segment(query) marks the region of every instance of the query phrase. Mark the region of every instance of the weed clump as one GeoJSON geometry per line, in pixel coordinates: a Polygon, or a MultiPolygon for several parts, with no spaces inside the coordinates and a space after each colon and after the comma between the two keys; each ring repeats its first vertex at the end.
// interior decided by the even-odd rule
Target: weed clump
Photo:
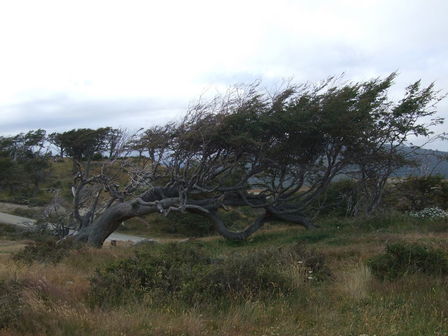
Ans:
{"type": "Polygon", "coordinates": [[[293,273],[295,277],[301,276],[304,282],[310,278],[316,281],[325,279],[329,273],[322,256],[313,254],[300,246],[260,251],[253,251],[247,254],[235,254],[220,258],[214,258],[199,244],[170,244],[149,250],[138,251],[133,257],[111,264],[103,270],[98,270],[91,280],[90,303],[95,306],[114,306],[145,298],[146,302],[166,302],[171,299],[189,304],[204,303],[236,302],[289,295],[296,290],[297,279],[292,279],[289,270],[293,265],[301,271],[293,273]]]}
{"type": "Polygon", "coordinates": [[[408,274],[423,273],[428,275],[439,276],[448,275],[448,255],[446,251],[415,243],[397,242],[399,243],[390,244],[386,246],[386,253],[370,258],[368,264],[374,275],[381,279],[386,279],[391,280],[396,279],[408,274]]]}

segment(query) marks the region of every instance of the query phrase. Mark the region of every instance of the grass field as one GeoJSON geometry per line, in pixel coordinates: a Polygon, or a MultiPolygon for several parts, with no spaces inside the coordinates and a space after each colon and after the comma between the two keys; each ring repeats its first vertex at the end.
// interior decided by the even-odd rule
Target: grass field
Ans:
{"type": "MultiPolygon", "coordinates": [[[[332,276],[320,281],[310,280],[300,267],[300,260],[296,260],[281,268],[294,290],[290,294],[262,297],[255,296],[242,300],[235,298],[218,305],[211,299],[196,303],[170,299],[170,293],[166,293],[166,298],[149,296],[117,306],[103,307],[92,305],[89,300],[91,279],[97,269],[103,269],[112,262],[130,258],[139,247],[122,246],[99,249],[84,248],[73,250],[58,264],[36,262],[31,264],[14,261],[12,255],[26,244],[8,230],[0,231],[0,283],[3,287],[0,323],[4,325],[0,335],[246,335],[448,335],[448,277],[419,274],[409,274],[393,281],[376,279],[366,263],[369,258],[383,252],[386,244],[397,241],[418,242],[448,251],[448,224],[447,220],[425,221],[396,216],[363,221],[357,220],[327,220],[322,222],[322,229],[307,231],[293,227],[269,227],[245,243],[232,243],[215,236],[181,244],[200,244],[212,257],[225,258],[245,256],[271,249],[284,249],[299,243],[307,249],[322,255],[332,276]]],[[[150,250],[161,249],[161,244],[144,247],[150,250]]]]}

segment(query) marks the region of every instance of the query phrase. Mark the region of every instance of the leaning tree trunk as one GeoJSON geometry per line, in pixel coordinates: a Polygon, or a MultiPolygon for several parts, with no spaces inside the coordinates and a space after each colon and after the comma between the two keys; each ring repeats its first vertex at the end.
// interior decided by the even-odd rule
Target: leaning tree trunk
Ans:
{"type": "MultiPolygon", "coordinates": [[[[163,211],[179,204],[178,192],[169,189],[155,188],[144,195],[140,198],[124,202],[118,203],[110,207],[100,215],[88,226],[81,228],[75,237],[76,240],[85,242],[96,247],[101,247],[107,237],[115,231],[123,221],[135,217],[163,211]]],[[[267,221],[277,220],[295,223],[303,226],[308,229],[315,227],[308,219],[290,207],[280,209],[269,206],[264,208],[265,212],[244,230],[236,232],[228,229],[218,214],[218,209],[223,205],[228,205],[239,206],[246,205],[247,198],[243,200],[239,196],[231,195],[227,195],[228,196],[218,202],[217,199],[209,199],[193,201],[185,207],[187,211],[206,216],[214,222],[216,231],[225,238],[229,240],[240,241],[245,240],[255,232],[259,230],[267,221]]],[[[262,201],[255,196],[250,200],[254,203],[262,201]]]]}
{"type": "Polygon", "coordinates": [[[124,202],[111,207],[102,214],[89,226],[81,229],[77,236],[77,240],[84,241],[91,245],[98,247],[102,246],[102,245],[109,235],[113,233],[119,226],[122,221],[137,216],[136,209],[128,202],[124,202]]]}
{"type": "Polygon", "coordinates": [[[114,205],[109,208],[97,218],[88,226],[80,230],[76,236],[76,240],[86,242],[90,245],[97,247],[101,247],[104,242],[119,226],[125,220],[138,216],[146,215],[151,213],[160,212],[160,208],[167,208],[174,205],[178,202],[178,198],[168,198],[155,202],[145,202],[140,199],[119,203],[114,205]]]}

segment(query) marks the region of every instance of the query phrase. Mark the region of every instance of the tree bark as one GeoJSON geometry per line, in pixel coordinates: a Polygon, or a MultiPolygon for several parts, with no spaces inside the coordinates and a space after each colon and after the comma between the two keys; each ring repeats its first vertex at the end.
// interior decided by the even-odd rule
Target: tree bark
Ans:
{"type": "Polygon", "coordinates": [[[228,230],[221,218],[217,215],[216,211],[209,211],[208,217],[214,222],[216,230],[220,234],[225,238],[229,240],[238,241],[242,241],[247,239],[248,237],[261,228],[268,219],[268,217],[266,213],[258,217],[254,222],[254,223],[247,227],[245,230],[237,232],[228,230]]]}
{"type": "MultiPolygon", "coordinates": [[[[101,247],[107,237],[115,231],[123,221],[135,217],[158,212],[162,212],[172,207],[178,206],[180,200],[178,192],[174,189],[162,188],[154,188],[144,194],[139,198],[125,202],[117,203],[106,210],[100,215],[88,226],[80,229],[75,238],[76,240],[85,242],[96,247],[101,247]]],[[[186,207],[187,211],[203,215],[212,220],[218,233],[227,239],[237,241],[245,240],[255,232],[259,230],[267,221],[277,220],[291,222],[301,225],[308,229],[316,227],[306,217],[302,216],[292,208],[284,209],[278,209],[271,207],[266,207],[264,214],[260,216],[250,225],[245,230],[237,232],[229,230],[219,216],[217,210],[222,206],[241,206],[246,205],[247,198],[243,199],[237,194],[229,194],[219,202],[216,198],[192,201],[186,207]]],[[[264,202],[259,196],[250,196],[250,202],[261,204],[264,202]]]]}
{"type": "Polygon", "coordinates": [[[92,224],[81,229],[76,236],[76,240],[86,242],[90,245],[97,247],[101,247],[107,237],[115,231],[123,221],[138,216],[146,215],[151,213],[160,212],[160,208],[159,204],[164,208],[174,205],[178,202],[178,199],[173,198],[169,198],[160,201],[158,204],[141,204],[141,200],[134,200],[115,204],[109,208],[97,218],[94,220],[92,224]]]}

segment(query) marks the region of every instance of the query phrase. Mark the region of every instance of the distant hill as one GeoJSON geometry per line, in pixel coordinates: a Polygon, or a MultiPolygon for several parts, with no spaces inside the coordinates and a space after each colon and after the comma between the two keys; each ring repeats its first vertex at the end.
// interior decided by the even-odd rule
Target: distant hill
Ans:
{"type": "Polygon", "coordinates": [[[419,167],[405,167],[397,171],[394,175],[400,177],[413,176],[436,175],[441,175],[448,179],[448,152],[439,151],[426,149],[417,149],[415,152],[415,159],[420,163],[419,167]]]}

